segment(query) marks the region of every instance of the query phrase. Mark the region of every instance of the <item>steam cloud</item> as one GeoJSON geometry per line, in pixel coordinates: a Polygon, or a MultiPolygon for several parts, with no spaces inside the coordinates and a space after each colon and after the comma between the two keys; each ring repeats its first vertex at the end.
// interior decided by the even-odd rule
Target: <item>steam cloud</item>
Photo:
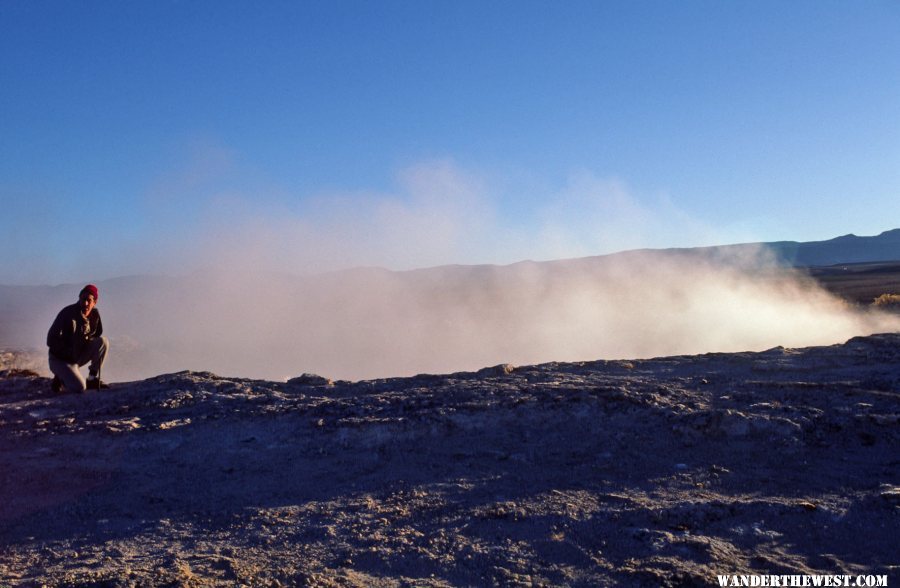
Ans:
{"type": "MultiPolygon", "coordinates": [[[[101,308],[113,348],[105,373],[108,379],[135,379],[184,369],[213,371],[222,375],[282,379],[310,371],[341,380],[471,370],[489,365],[641,357],[838,343],[854,336],[900,329],[898,317],[853,309],[794,272],[779,268],[761,251],[744,251],[744,257],[712,258],[693,253],[647,251],[604,257],[506,265],[446,266],[400,272],[377,269],[333,270],[366,265],[403,269],[452,263],[509,262],[525,258],[559,259],[631,248],[729,242],[723,234],[702,225],[663,196],[637,198],[623,182],[576,173],[550,204],[520,205],[514,224],[503,212],[517,205],[493,195],[495,186],[445,160],[404,169],[393,193],[329,193],[294,204],[291,197],[256,199],[255,192],[279,193],[277,188],[260,185],[228,190],[229,154],[217,152],[162,183],[147,199],[147,222],[157,237],[153,244],[123,241],[98,255],[83,254],[95,270],[75,267],[80,276],[92,276],[99,263],[109,276],[167,272],[187,276],[179,278],[114,279],[102,283],[101,308]],[[192,195],[193,222],[174,220],[187,195],[192,195]]],[[[38,346],[59,305],[69,303],[87,277],[79,277],[78,286],[33,316],[27,346],[38,346]]]]}
{"type": "Polygon", "coordinates": [[[200,275],[172,283],[164,296],[120,295],[112,287],[104,311],[122,340],[109,372],[119,378],[136,378],[179,369],[209,370],[220,374],[281,379],[309,371],[342,380],[471,370],[506,362],[518,365],[542,362],[644,357],[717,351],[761,350],[779,345],[800,346],[837,343],[858,335],[900,329],[897,316],[854,310],[797,275],[754,260],[710,260],[692,254],[646,253],[549,263],[521,263],[510,266],[454,266],[407,272],[361,270],[302,279],[260,274],[249,280],[232,275],[200,275]],[[133,312],[136,301],[143,313],[133,312]]]}
{"type": "Polygon", "coordinates": [[[146,273],[183,275],[201,267],[237,272],[261,270],[308,274],[358,267],[380,267],[402,270],[451,264],[512,263],[525,259],[556,259],[586,256],[644,247],[671,247],[726,243],[735,238],[695,220],[663,194],[638,194],[618,178],[601,178],[587,171],[574,172],[562,185],[545,186],[526,177],[500,177],[465,170],[450,160],[427,161],[401,169],[388,190],[328,191],[296,198],[290,190],[267,182],[246,180],[244,170],[231,170],[228,154],[206,148],[187,168],[164,179],[144,196],[140,225],[144,229],[100,251],[84,251],[69,278],[76,283],[100,270],[108,277],[146,273]]]}

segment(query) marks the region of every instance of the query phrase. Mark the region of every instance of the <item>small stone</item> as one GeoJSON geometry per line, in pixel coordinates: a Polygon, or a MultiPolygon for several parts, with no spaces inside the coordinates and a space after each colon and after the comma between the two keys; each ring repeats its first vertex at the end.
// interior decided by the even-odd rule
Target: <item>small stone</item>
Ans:
{"type": "Polygon", "coordinates": [[[333,385],[333,381],[327,378],[314,374],[305,373],[300,376],[287,380],[287,385],[323,386],[329,386],[333,385]]]}
{"type": "Polygon", "coordinates": [[[514,372],[515,368],[513,365],[507,363],[481,369],[475,374],[481,377],[500,376],[508,375],[514,372]]]}
{"type": "Polygon", "coordinates": [[[891,486],[886,484],[881,486],[880,491],[880,495],[883,499],[896,504],[900,504],[900,487],[891,486]]]}

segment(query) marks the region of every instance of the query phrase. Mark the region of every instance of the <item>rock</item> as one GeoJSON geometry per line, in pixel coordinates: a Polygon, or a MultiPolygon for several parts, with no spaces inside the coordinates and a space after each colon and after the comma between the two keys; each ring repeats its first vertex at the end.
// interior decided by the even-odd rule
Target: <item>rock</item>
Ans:
{"type": "Polygon", "coordinates": [[[900,505],[900,487],[884,484],[879,489],[879,494],[881,498],[895,505],[900,505]]]}
{"type": "Polygon", "coordinates": [[[25,378],[36,378],[41,376],[36,371],[29,369],[19,369],[9,369],[0,371],[0,379],[25,378]]]}
{"type": "Polygon", "coordinates": [[[333,381],[327,378],[315,374],[305,373],[297,377],[287,380],[287,384],[291,386],[333,386],[333,381]]]}
{"type": "MultiPolygon", "coordinates": [[[[843,345],[773,354],[742,353],[640,360],[630,370],[613,361],[519,367],[496,366],[474,373],[336,383],[309,373],[284,384],[187,372],[118,385],[110,395],[50,395],[46,378],[0,379],[0,577],[32,585],[248,585],[252,586],[473,585],[699,585],[714,578],[715,569],[761,574],[800,565],[814,574],[859,569],[896,558],[894,515],[900,507],[900,489],[892,479],[899,456],[895,397],[862,384],[898,368],[865,361],[843,345]],[[873,450],[860,448],[858,433],[872,438],[873,450]]],[[[900,335],[887,340],[900,348],[900,335]]]]}
{"type": "Polygon", "coordinates": [[[722,420],[721,428],[727,437],[742,437],[747,435],[750,431],[750,423],[748,418],[743,414],[737,411],[727,410],[722,420]]]}
{"type": "Polygon", "coordinates": [[[500,364],[495,366],[484,368],[475,373],[480,377],[500,376],[509,375],[515,371],[514,365],[508,364],[500,364]]]}

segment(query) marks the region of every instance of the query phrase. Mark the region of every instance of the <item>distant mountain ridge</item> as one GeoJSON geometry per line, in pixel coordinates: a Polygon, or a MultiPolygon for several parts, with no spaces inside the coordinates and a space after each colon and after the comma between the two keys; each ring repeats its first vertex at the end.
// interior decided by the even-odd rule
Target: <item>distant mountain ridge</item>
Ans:
{"type": "MultiPolygon", "coordinates": [[[[848,264],[886,262],[900,262],[900,229],[892,229],[875,236],[858,236],[850,234],[823,241],[800,242],[790,241],[743,243],[739,244],[688,248],[676,248],[639,251],[674,252],[688,254],[698,254],[724,258],[731,254],[756,251],[762,248],[771,252],[777,261],[785,266],[802,268],[848,264]]],[[[613,257],[635,253],[631,251],[609,254],[613,257]]]]}
{"type": "Polygon", "coordinates": [[[883,232],[879,235],[869,237],[850,234],[824,241],[804,242],[783,241],[764,244],[769,248],[784,262],[797,267],[804,267],[873,262],[896,261],[900,260],[900,228],[883,232]]]}

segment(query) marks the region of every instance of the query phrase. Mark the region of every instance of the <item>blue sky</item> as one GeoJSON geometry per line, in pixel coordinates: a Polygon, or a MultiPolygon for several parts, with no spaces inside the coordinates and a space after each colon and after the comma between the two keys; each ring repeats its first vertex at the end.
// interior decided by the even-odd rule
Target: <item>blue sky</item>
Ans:
{"type": "Polygon", "coordinates": [[[4,253],[0,283],[80,282],[136,273],[181,273],[212,264],[306,272],[373,264],[398,269],[450,263],[497,263],[605,253],[639,247],[689,246],[748,241],[825,239],[851,232],[865,236],[900,226],[900,4],[891,1],[615,2],[185,2],[54,2],[7,0],[0,3],[0,238],[4,253]]]}

